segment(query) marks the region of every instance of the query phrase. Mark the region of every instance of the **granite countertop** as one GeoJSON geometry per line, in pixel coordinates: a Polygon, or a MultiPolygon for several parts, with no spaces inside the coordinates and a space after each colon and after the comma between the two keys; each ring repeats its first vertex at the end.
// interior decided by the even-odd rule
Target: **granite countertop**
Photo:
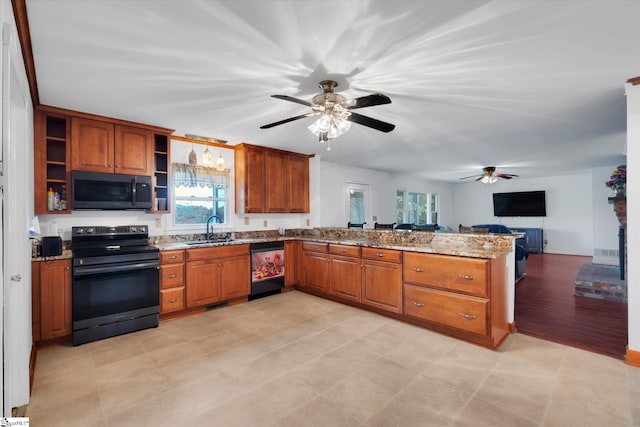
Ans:
{"type": "Polygon", "coordinates": [[[59,260],[72,259],[72,251],[70,250],[63,250],[62,254],[57,256],[52,256],[44,257],[42,256],[32,257],[32,261],[46,261],[59,260]]]}
{"type": "Polygon", "coordinates": [[[333,238],[310,236],[295,237],[253,238],[246,238],[223,242],[201,243],[194,245],[189,242],[173,242],[154,245],[162,251],[169,250],[192,249],[221,246],[256,243],[274,241],[298,240],[322,243],[338,244],[373,248],[388,249],[465,257],[494,259],[511,252],[511,248],[495,247],[487,244],[480,246],[473,246],[455,239],[439,238],[434,239],[429,243],[405,243],[399,244],[375,242],[365,238],[333,238]]]}

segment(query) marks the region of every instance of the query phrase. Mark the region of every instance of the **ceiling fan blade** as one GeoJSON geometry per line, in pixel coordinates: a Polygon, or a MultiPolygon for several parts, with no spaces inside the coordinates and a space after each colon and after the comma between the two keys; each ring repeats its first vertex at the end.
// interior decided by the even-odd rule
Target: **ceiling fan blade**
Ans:
{"type": "Polygon", "coordinates": [[[380,93],[376,93],[378,94],[374,94],[353,99],[345,102],[345,106],[349,109],[354,109],[385,104],[391,103],[390,98],[380,93]]]}
{"type": "Polygon", "coordinates": [[[494,176],[505,179],[510,179],[514,177],[518,177],[518,175],[513,174],[509,174],[495,173],[494,176]]]}
{"type": "Polygon", "coordinates": [[[395,125],[355,113],[351,113],[346,119],[352,122],[360,124],[383,132],[388,132],[392,131],[395,127],[395,125]]]}
{"type": "Polygon", "coordinates": [[[300,104],[311,107],[313,105],[310,102],[300,99],[285,95],[271,95],[271,97],[288,101],[300,104]]]}
{"type": "Polygon", "coordinates": [[[315,115],[320,114],[316,112],[310,112],[310,113],[288,118],[286,119],[271,123],[266,125],[260,126],[261,129],[267,129],[273,127],[290,122],[315,115]]]}
{"type": "Polygon", "coordinates": [[[476,175],[478,174],[470,176],[460,178],[458,179],[463,180],[472,178],[476,178],[478,177],[482,178],[484,176],[482,175],[476,175]]]}

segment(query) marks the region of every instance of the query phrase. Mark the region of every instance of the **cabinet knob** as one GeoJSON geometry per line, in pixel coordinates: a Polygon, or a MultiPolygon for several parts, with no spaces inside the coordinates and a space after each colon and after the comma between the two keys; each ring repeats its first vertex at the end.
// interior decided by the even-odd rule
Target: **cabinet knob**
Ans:
{"type": "Polygon", "coordinates": [[[412,267],[412,270],[416,272],[423,272],[424,270],[420,268],[416,267],[412,267]]]}
{"type": "Polygon", "coordinates": [[[466,319],[472,320],[477,318],[477,316],[464,313],[459,313],[459,317],[460,316],[466,319]]]}
{"type": "Polygon", "coordinates": [[[177,298],[172,298],[168,300],[169,303],[173,303],[177,302],[177,298]]]}
{"type": "Polygon", "coordinates": [[[459,278],[466,280],[471,280],[475,279],[475,277],[471,275],[465,275],[461,274],[460,273],[459,278]]]}
{"type": "Polygon", "coordinates": [[[416,301],[412,301],[411,303],[417,307],[424,307],[424,304],[416,301]]]}
{"type": "Polygon", "coordinates": [[[116,163],[115,167],[118,168],[121,166],[117,164],[116,163]]]}

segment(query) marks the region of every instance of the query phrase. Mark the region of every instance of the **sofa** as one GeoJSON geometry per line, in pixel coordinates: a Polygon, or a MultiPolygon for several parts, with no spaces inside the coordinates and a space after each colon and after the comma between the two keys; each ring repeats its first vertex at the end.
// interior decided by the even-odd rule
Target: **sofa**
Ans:
{"type": "MultiPolygon", "coordinates": [[[[528,257],[528,252],[524,246],[516,242],[515,249],[515,280],[517,281],[521,279],[526,273],[526,260],[528,257]]],[[[489,228],[489,233],[500,234],[512,234],[512,231],[507,227],[501,224],[477,224],[472,227],[485,228],[489,228]]]]}

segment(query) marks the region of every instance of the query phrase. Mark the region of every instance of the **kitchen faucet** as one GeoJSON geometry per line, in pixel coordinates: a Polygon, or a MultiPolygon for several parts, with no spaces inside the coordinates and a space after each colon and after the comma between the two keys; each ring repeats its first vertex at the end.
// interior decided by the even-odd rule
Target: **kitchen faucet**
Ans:
{"type": "Polygon", "coordinates": [[[220,219],[217,215],[212,215],[207,218],[206,223],[206,233],[205,231],[207,241],[211,240],[213,233],[210,227],[212,227],[210,225],[211,221],[215,219],[215,223],[218,223],[220,219]]]}

